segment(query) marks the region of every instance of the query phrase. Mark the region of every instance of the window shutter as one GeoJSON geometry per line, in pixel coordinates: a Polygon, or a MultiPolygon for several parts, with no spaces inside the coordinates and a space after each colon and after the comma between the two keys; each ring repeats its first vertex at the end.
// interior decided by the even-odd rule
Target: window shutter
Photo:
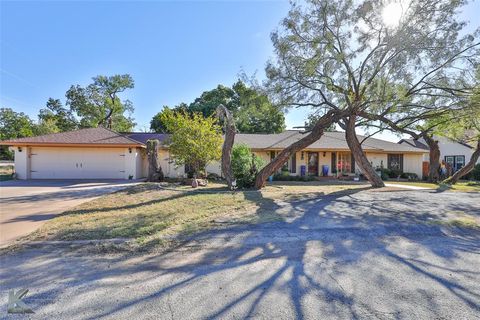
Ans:
{"type": "Polygon", "coordinates": [[[335,173],[337,169],[336,166],[336,152],[332,152],[331,155],[331,172],[334,173],[335,173]]]}
{"type": "Polygon", "coordinates": [[[294,153],[291,158],[290,165],[291,163],[290,173],[296,173],[296,153],[294,153]]]}
{"type": "Polygon", "coordinates": [[[400,171],[403,172],[403,165],[404,155],[402,154],[399,155],[400,165],[400,171]]]}
{"type": "Polygon", "coordinates": [[[351,154],[351,173],[355,173],[355,160],[352,152],[351,154]]]}

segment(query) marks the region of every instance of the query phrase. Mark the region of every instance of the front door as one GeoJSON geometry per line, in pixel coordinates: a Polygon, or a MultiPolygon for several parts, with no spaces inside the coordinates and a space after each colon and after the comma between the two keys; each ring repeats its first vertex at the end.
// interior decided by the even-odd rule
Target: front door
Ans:
{"type": "Polygon", "coordinates": [[[307,153],[308,165],[308,175],[314,176],[318,176],[318,152],[309,152],[307,153]]]}

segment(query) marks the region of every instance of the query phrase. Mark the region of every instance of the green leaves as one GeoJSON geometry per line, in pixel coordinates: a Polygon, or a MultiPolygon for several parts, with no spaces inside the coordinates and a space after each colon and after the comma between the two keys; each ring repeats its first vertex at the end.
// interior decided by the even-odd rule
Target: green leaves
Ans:
{"type": "Polygon", "coordinates": [[[189,114],[184,112],[174,112],[166,111],[161,117],[167,131],[172,133],[169,142],[169,150],[177,166],[182,165],[187,165],[191,168],[198,174],[200,170],[203,170],[209,162],[220,159],[222,142],[221,128],[218,124],[217,119],[212,116],[204,118],[202,114],[198,113],[189,114]]]}
{"type": "Polygon", "coordinates": [[[75,118],[71,110],[64,108],[60,100],[58,99],[49,98],[46,104],[46,108],[40,110],[38,117],[40,123],[52,128],[54,127],[58,128],[52,132],[64,131],[68,131],[76,129],[78,126],[77,120],[75,118]]]}
{"type": "Polygon", "coordinates": [[[214,116],[216,108],[221,104],[231,111],[235,119],[237,130],[242,133],[278,133],[284,130],[285,126],[285,120],[283,110],[273,105],[270,101],[267,95],[260,92],[254,88],[248,87],[243,81],[237,81],[231,88],[220,85],[216,88],[210,91],[206,91],[190,105],[183,103],[171,109],[166,106],[151,119],[150,126],[153,131],[166,133],[168,132],[164,114],[168,114],[172,112],[200,113],[205,117],[214,116]]]}
{"type": "Polygon", "coordinates": [[[252,153],[252,152],[248,146],[243,144],[238,144],[233,146],[232,153],[231,165],[234,176],[237,181],[237,185],[241,188],[248,188],[253,186],[254,184],[256,173],[261,169],[262,169],[265,163],[262,159],[252,153]]]}
{"type": "Polygon", "coordinates": [[[93,82],[86,87],[82,87],[78,85],[72,85],[66,93],[67,101],[71,111],[76,113],[80,119],[80,127],[94,127],[101,125],[120,132],[131,131],[135,125],[134,120],[131,116],[134,110],[132,103],[128,100],[120,100],[118,94],[134,87],[134,81],[130,75],[124,74],[125,75],[104,76],[100,75],[92,78],[93,82]]]}

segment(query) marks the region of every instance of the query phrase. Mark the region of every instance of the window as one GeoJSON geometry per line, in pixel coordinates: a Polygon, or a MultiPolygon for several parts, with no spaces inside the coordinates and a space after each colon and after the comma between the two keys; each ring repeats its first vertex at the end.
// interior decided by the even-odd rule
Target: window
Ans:
{"type": "Polygon", "coordinates": [[[463,167],[464,165],[465,167],[465,156],[463,155],[458,155],[454,156],[445,156],[445,163],[448,165],[446,166],[450,168],[454,171],[453,172],[457,171],[463,167]]]}
{"type": "Polygon", "coordinates": [[[388,154],[387,157],[387,168],[391,170],[394,170],[403,172],[403,154],[388,154]]]}
{"type": "Polygon", "coordinates": [[[352,166],[351,159],[351,153],[347,152],[339,152],[338,155],[338,159],[337,164],[336,166],[339,173],[346,174],[351,173],[352,169],[351,164],[352,166]]]}
{"type": "Polygon", "coordinates": [[[275,151],[270,151],[270,161],[273,161],[275,157],[276,153],[275,151]]]}

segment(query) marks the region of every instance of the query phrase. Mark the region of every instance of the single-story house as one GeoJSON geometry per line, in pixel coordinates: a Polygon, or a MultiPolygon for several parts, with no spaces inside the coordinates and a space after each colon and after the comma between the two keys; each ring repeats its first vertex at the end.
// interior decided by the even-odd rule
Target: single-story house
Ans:
{"type": "MultiPolygon", "coordinates": [[[[432,137],[437,141],[439,146],[440,152],[440,162],[444,161],[453,172],[457,171],[467,163],[469,162],[474,151],[474,147],[466,143],[461,142],[452,140],[445,137],[437,136],[432,137]]],[[[429,153],[429,148],[427,144],[423,138],[418,140],[410,139],[403,139],[398,142],[399,144],[408,145],[425,150],[426,152],[424,156],[423,161],[427,164],[423,165],[428,173],[429,153]]],[[[476,162],[480,164],[480,159],[476,162]]]]}
{"type": "MultiPolygon", "coordinates": [[[[162,143],[159,153],[160,164],[165,175],[169,177],[180,177],[185,175],[184,167],[177,167],[170,156],[167,143],[169,134],[147,133],[119,133],[100,127],[33,137],[14,139],[0,142],[0,144],[9,146],[15,153],[15,165],[17,177],[21,179],[136,179],[147,177],[148,163],[146,152],[146,140],[157,139],[162,143]]],[[[326,132],[323,137],[292,157],[285,165],[291,175],[307,175],[320,176],[326,173],[329,177],[335,174],[351,175],[360,173],[350,152],[343,132],[326,132]],[[323,172],[323,166],[328,166],[328,172],[323,172]]],[[[381,167],[414,173],[421,177],[422,171],[422,163],[426,150],[406,144],[399,144],[368,137],[362,144],[364,151],[374,167],[381,167]]],[[[236,134],[235,143],[243,143],[249,146],[255,154],[268,162],[283,149],[303,137],[303,133],[295,130],[288,130],[278,134],[236,134]]],[[[221,174],[220,162],[208,164],[206,170],[211,173],[221,174]]],[[[361,142],[365,137],[357,136],[361,142]]]]}

